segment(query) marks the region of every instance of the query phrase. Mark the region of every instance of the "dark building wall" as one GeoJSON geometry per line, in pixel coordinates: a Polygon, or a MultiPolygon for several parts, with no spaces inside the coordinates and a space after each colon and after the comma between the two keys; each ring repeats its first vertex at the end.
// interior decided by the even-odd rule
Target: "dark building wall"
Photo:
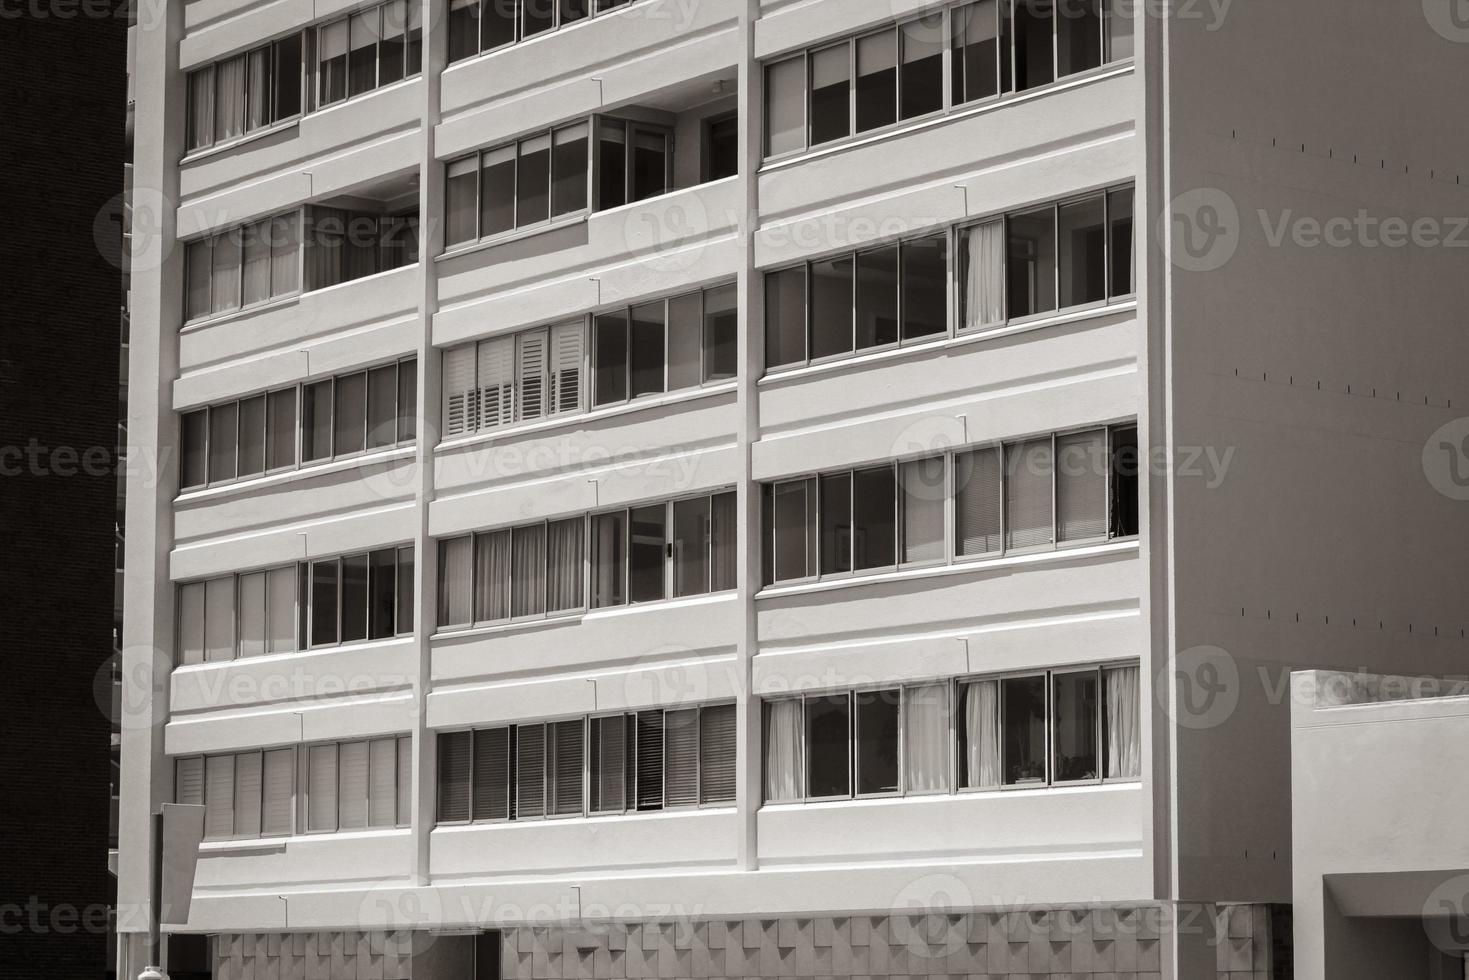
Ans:
{"type": "Polygon", "coordinates": [[[109,805],[109,719],[97,680],[112,651],[116,482],[111,468],[117,441],[120,278],[117,255],[125,147],[127,9],[114,1],[36,0],[0,7],[0,52],[6,95],[0,102],[0,165],[9,220],[0,250],[4,287],[0,292],[0,526],[4,531],[0,577],[4,662],[0,701],[4,745],[0,767],[0,977],[101,978],[108,971],[106,917],[112,886],[107,868],[109,805]]]}

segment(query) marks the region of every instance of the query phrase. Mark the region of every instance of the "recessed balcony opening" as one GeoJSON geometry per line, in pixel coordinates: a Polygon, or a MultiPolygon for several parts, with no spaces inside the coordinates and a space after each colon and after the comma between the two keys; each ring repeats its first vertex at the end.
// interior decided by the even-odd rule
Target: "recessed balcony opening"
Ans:
{"type": "Polygon", "coordinates": [[[738,173],[738,118],[732,79],[713,73],[645,97],[638,103],[616,107],[448,162],[446,194],[446,243],[451,247],[537,228],[591,213],[626,206],[738,173]]]}
{"type": "Polygon", "coordinates": [[[304,210],[304,279],[306,291],[321,289],[417,263],[419,255],[418,175],[416,171],[394,175],[368,186],[307,205],[304,210]]]}

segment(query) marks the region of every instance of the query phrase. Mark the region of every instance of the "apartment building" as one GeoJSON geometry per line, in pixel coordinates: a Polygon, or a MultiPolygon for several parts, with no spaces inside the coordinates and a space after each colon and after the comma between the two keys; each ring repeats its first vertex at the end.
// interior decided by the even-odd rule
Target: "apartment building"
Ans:
{"type": "MultiPolygon", "coordinates": [[[[138,30],[136,184],[153,192],[157,234],[135,252],[129,436],[168,464],[128,488],[125,679],[151,678],[123,730],[121,907],[147,910],[147,814],[163,802],[203,803],[207,827],[186,934],[207,937],[215,977],[1274,976],[1286,969],[1291,895],[1290,718],[1275,681],[1290,665],[1448,672],[1463,655],[1464,510],[1423,449],[1463,408],[1463,272],[1451,247],[1315,247],[1298,222],[1364,215],[1404,221],[1466,213],[1469,137],[1447,120],[1462,47],[1451,22],[1378,4],[1174,5],[891,0],[390,0],[386,2],[164,2],[138,30]]],[[[123,973],[150,960],[142,914],[129,921],[123,973]]]]}

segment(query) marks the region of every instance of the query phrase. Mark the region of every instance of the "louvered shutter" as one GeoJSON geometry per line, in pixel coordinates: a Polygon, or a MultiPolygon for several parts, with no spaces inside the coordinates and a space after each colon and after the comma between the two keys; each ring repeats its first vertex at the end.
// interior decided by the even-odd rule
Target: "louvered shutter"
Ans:
{"type": "Polygon", "coordinates": [[[699,760],[698,741],[699,729],[697,708],[665,712],[664,751],[665,807],[693,806],[698,803],[699,775],[698,768],[699,760]]]}
{"type": "Polygon", "coordinates": [[[737,719],[735,704],[728,704],[701,708],[700,714],[699,752],[700,764],[700,803],[731,802],[735,801],[737,772],[736,753],[736,739],[737,719]]]}
{"type": "Polygon", "coordinates": [[[259,752],[238,753],[235,758],[235,798],[234,837],[256,837],[260,835],[261,822],[262,758],[259,752]]]}
{"type": "Polygon", "coordinates": [[[1000,551],[1002,547],[1002,473],[999,450],[994,447],[955,455],[955,501],[956,547],[960,555],[981,555],[1000,551]]]}
{"type": "Polygon", "coordinates": [[[626,807],[626,781],[625,776],[626,740],[625,715],[593,719],[595,753],[593,759],[592,811],[610,813],[622,812],[626,807]]]}
{"type": "Polygon", "coordinates": [[[174,798],[176,803],[182,804],[201,805],[205,803],[204,788],[204,757],[195,756],[177,759],[175,763],[175,787],[174,798]]]}
{"type": "Polygon", "coordinates": [[[474,744],[473,806],[472,819],[477,820],[504,820],[509,818],[509,728],[501,728],[476,731],[473,738],[474,744]]]}
{"type": "Polygon", "coordinates": [[[545,763],[546,759],[545,742],[545,724],[516,726],[516,819],[545,816],[545,763]]]}
{"type": "Polygon", "coordinates": [[[446,350],[443,354],[443,430],[446,437],[474,431],[477,427],[477,407],[475,373],[475,345],[471,344],[446,350]]]}
{"type": "Polygon", "coordinates": [[[515,338],[505,337],[481,342],[478,346],[478,364],[481,423],[482,427],[489,428],[512,423],[515,418],[515,360],[515,338]]]}
{"type": "Polygon", "coordinates": [[[205,837],[217,839],[232,836],[234,820],[234,757],[230,755],[210,756],[205,760],[205,837]]]}
{"type": "Polygon", "coordinates": [[[396,738],[383,738],[370,741],[369,749],[368,825],[372,827],[393,827],[396,822],[397,770],[396,738]]]}
{"type": "Polygon", "coordinates": [[[661,809],[663,804],[663,712],[659,710],[639,712],[636,718],[636,808],[640,810],[661,809]]]}
{"type": "Polygon", "coordinates": [[[397,739],[398,777],[397,821],[400,826],[409,826],[412,822],[413,802],[412,784],[412,737],[403,736],[397,739]]]}
{"type": "Polygon", "coordinates": [[[552,805],[554,813],[558,815],[582,814],[583,810],[584,724],[581,719],[558,722],[554,726],[554,776],[552,805]]]}
{"type": "Polygon", "coordinates": [[[293,829],[294,803],[295,751],[291,748],[281,748],[264,752],[264,764],[262,798],[261,833],[268,836],[290,834],[293,829]]]}
{"type": "Polygon", "coordinates": [[[367,809],[369,762],[368,743],[363,741],[340,744],[338,757],[339,775],[339,798],[340,830],[359,829],[367,826],[367,809]]]}
{"type": "Polygon", "coordinates": [[[470,788],[471,732],[442,732],[437,739],[437,823],[466,822],[470,817],[470,788]]]}
{"type": "Polygon", "coordinates": [[[540,418],[547,414],[547,364],[549,336],[545,329],[523,333],[517,336],[517,370],[519,401],[518,420],[531,420],[540,418]]]}
{"type": "Polygon", "coordinates": [[[1056,480],[1058,535],[1059,541],[1078,541],[1103,538],[1107,531],[1106,511],[1108,460],[1106,449],[1106,429],[1095,430],[1059,436],[1056,441],[1056,480]]]}
{"type": "Polygon", "coordinates": [[[333,831],[337,829],[338,804],[337,799],[337,745],[318,745],[310,747],[308,759],[308,797],[307,830],[312,831],[333,831]]]}
{"type": "Polygon", "coordinates": [[[584,324],[580,321],[559,325],[553,328],[551,334],[552,351],[551,396],[550,411],[556,414],[580,411],[581,400],[584,330],[584,324]]]}
{"type": "Polygon", "coordinates": [[[1006,447],[1006,481],[1005,504],[1006,548],[1015,549],[1043,546],[1053,542],[1053,485],[1054,475],[1051,439],[1043,438],[1006,447]]]}

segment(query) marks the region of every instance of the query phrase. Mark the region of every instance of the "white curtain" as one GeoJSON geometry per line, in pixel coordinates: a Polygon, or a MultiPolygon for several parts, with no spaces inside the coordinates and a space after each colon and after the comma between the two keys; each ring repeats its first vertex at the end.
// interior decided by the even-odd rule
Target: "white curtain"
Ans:
{"type": "Polygon", "coordinates": [[[516,617],[543,613],[546,609],[546,526],[541,524],[513,529],[512,544],[512,593],[511,597],[512,615],[516,617]]]}
{"type": "Polygon", "coordinates": [[[276,297],[295,292],[299,289],[300,216],[298,211],[270,219],[271,272],[270,293],[276,297]]]}
{"type": "Polygon", "coordinates": [[[446,540],[440,542],[439,575],[439,626],[468,625],[471,620],[471,592],[470,577],[471,537],[465,536],[446,540]]]}
{"type": "Polygon", "coordinates": [[[246,59],[243,54],[218,64],[216,68],[216,93],[215,134],[216,140],[224,140],[242,135],[245,130],[245,107],[246,59]]]}
{"type": "Polygon", "coordinates": [[[903,693],[903,728],[905,788],[910,793],[936,792],[947,789],[949,726],[948,695],[946,684],[906,688],[903,693]]]}
{"type": "Polygon", "coordinates": [[[248,94],[246,110],[246,131],[252,131],[264,127],[270,120],[269,108],[271,73],[271,47],[265,46],[248,52],[248,94]]]}
{"type": "Polygon", "coordinates": [[[549,571],[548,594],[548,611],[576,609],[582,606],[584,520],[579,517],[548,524],[548,557],[549,571]]]}
{"type": "Polygon", "coordinates": [[[767,702],[765,741],[765,801],[772,802],[799,800],[802,795],[802,774],[804,770],[804,749],[802,727],[802,701],[796,698],[767,702]]]}
{"type": "Polygon", "coordinates": [[[1106,668],[1106,701],[1108,740],[1107,751],[1108,755],[1107,778],[1139,778],[1141,773],[1140,720],[1140,668],[1136,666],[1106,668]]]}
{"type": "Polygon", "coordinates": [[[189,77],[189,115],[188,148],[193,149],[209,146],[213,140],[214,92],[214,74],[212,68],[205,68],[191,73],[189,77]]]}
{"type": "Polygon", "coordinates": [[[969,787],[995,787],[1000,783],[1000,739],[998,701],[998,684],[994,681],[977,681],[964,686],[964,707],[966,752],[964,786],[969,787]]]}
{"type": "Polygon", "coordinates": [[[992,326],[1003,321],[1003,222],[993,221],[969,229],[967,233],[967,253],[964,313],[966,328],[992,326]]]}
{"type": "Polygon", "coordinates": [[[475,540],[475,605],[474,618],[476,622],[494,621],[509,618],[509,592],[511,531],[506,530],[477,534],[475,540]]]}
{"type": "Polygon", "coordinates": [[[249,305],[265,301],[270,295],[271,263],[270,236],[271,221],[267,221],[246,226],[242,230],[244,255],[243,262],[243,287],[242,304],[249,305]]]}

